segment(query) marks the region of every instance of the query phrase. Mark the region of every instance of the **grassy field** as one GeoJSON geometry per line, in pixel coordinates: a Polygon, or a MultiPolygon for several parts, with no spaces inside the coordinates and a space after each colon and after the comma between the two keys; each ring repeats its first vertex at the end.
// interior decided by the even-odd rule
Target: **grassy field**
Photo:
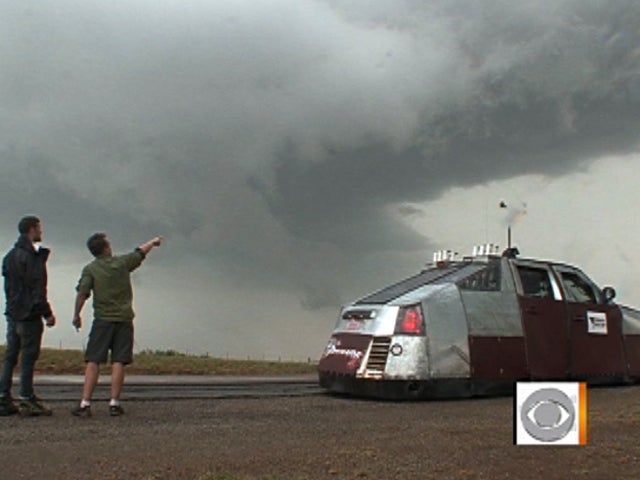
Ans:
{"type": "MultiPolygon", "coordinates": [[[[189,355],[169,350],[170,351],[145,351],[135,354],[133,364],[127,367],[127,374],[166,375],[172,374],[195,375],[266,375],[305,374],[316,372],[316,364],[312,362],[299,362],[244,360],[221,359],[213,357],[189,355]]],[[[84,374],[83,352],[78,350],[50,349],[43,349],[36,367],[37,373],[46,374],[84,374]]],[[[0,357],[4,354],[5,347],[0,345],[0,357]]]]}

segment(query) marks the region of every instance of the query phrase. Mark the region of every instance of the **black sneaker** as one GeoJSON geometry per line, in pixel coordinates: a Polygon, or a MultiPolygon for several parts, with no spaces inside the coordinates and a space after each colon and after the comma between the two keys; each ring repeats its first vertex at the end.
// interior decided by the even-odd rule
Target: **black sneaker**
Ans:
{"type": "Polygon", "coordinates": [[[12,398],[7,396],[2,396],[4,397],[0,397],[0,416],[8,416],[16,414],[20,411],[14,403],[12,398]]]}
{"type": "Polygon", "coordinates": [[[19,412],[21,416],[52,416],[52,410],[47,407],[42,403],[40,399],[34,396],[29,399],[21,399],[19,405],[19,412]]]}
{"type": "Polygon", "coordinates": [[[119,405],[110,405],[109,410],[110,417],[111,416],[120,416],[124,414],[125,413],[123,408],[119,405]]]}
{"type": "Polygon", "coordinates": [[[71,410],[71,414],[77,417],[82,417],[87,418],[92,416],[91,406],[80,406],[80,405],[74,409],[71,410]]]}

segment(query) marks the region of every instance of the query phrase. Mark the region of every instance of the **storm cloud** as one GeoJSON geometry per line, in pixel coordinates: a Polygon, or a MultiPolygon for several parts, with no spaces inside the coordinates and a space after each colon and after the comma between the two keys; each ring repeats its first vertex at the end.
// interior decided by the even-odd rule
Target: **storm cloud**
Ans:
{"type": "Polygon", "coordinates": [[[340,303],[374,288],[428,259],[434,232],[414,231],[400,219],[420,212],[407,205],[437,198],[454,187],[472,186],[528,173],[559,176],[581,169],[603,156],[637,152],[640,121],[640,5],[633,1],[433,1],[244,1],[218,2],[61,0],[56,2],[6,1],[0,9],[0,211],[4,239],[12,238],[18,216],[35,211],[48,221],[48,240],[59,248],[77,249],[92,230],[106,230],[124,246],[161,232],[169,239],[160,264],[167,268],[197,263],[197,284],[227,292],[240,288],[262,295],[287,295],[308,310],[338,307],[340,303]]]}

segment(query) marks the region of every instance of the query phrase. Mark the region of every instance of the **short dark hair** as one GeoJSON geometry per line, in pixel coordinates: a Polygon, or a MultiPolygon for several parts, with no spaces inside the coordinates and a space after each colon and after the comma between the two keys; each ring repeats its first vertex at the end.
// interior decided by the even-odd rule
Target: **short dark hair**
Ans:
{"type": "Polygon", "coordinates": [[[87,241],[87,246],[90,252],[96,257],[102,254],[108,245],[107,236],[105,233],[94,233],[87,241]]]}
{"type": "Polygon", "coordinates": [[[37,227],[41,223],[39,218],[35,216],[24,216],[20,221],[18,225],[18,230],[20,234],[24,235],[28,234],[31,229],[37,227]]]}

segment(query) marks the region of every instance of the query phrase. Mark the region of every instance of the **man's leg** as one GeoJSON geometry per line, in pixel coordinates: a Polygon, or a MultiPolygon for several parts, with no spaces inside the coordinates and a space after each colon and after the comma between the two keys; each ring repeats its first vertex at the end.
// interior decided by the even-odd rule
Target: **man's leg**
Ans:
{"type": "Polygon", "coordinates": [[[16,329],[16,322],[12,320],[7,320],[7,342],[6,349],[3,361],[2,374],[0,378],[0,396],[5,397],[10,397],[11,393],[13,372],[17,363],[21,346],[20,338],[17,334],[16,329]]]}
{"type": "Polygon", "coordinates": [[[35,396],[33,385],[33,381],[35,365],[39,357],[44,326],[42,320],[39,318],[19,322],[16,326],[16,331],[21,340],[22,346],[22,360],[20,382],[20,398],[26,400],[33,399],[35,396]]]}
{"type": "Polygon", "coordinates": [[[14,403],[11,397],[12,380],[13,372],[17,363],[21,346],[20,339],[15,330],[15,322],[11,320],[7,320],[7,343],[3,361],[2,372],[0,379],[0,416],[12,415],[18,413],[18,409],[14,403]]]}
{"type": "Polygon", "coordinates": [[[42,404],[40,400],[36,397],[33,386],[33,381],[35,364],[39,357],[44,326],[41,318],[39,318],[22,321],[17,324],[16,330],[21,339],[22,347],[22,359],[20,383],[20,414],[24,416],[48,416],[52,414],[51,410],[42,404]]]}
{"type": "Polygon", "coordinates": [[[125,374],[124,373],[124,365],[121,363],[113,363],[112,367],[111,380],[111,400],[119,401],[123,386],[125,374]]]}
{"type": "Polygon", "coordinates": [[[125,376],[124,369],[125,365],[131,363],[133,358],[133,323],[129,321],[125,322],[117,322],[114,326],[114,334],[112,346],[112,365],[111,388],[111,398],[109,411],[111,416],[118,416],[125,413],[120,404],[120,397],[122,392],[125,376]]]}
{"type": "Polygon", "coordinates": [[[110,343],[111,343],[112,329],[110,322],[106,322],[98,320],[94,320],[90,334],[85,354],[85,359],[86,365],[82,399],[78,407],[70,411],[74,416],[87,417],[91,417],[91,402],[93,394],[99,378],[99,365],[106,362],[110,343]]]}
{"type": "Polygon", "coordinates": [[[78,407],[71,410],[72,415],[80,417],[92,417],[91,406],[91,400],[99,378],[99,364],[91,361],[86,361],[85,374],[82,399],[78,407]]]}
{"type": "Polygon", "coordinates": [[[83,402],[90,402],[92,398],[95,388],[98,382],[99,376],[99,364],[92,362],[87,362],[85,371],[85,375],[83,391],[83,402]]]}

